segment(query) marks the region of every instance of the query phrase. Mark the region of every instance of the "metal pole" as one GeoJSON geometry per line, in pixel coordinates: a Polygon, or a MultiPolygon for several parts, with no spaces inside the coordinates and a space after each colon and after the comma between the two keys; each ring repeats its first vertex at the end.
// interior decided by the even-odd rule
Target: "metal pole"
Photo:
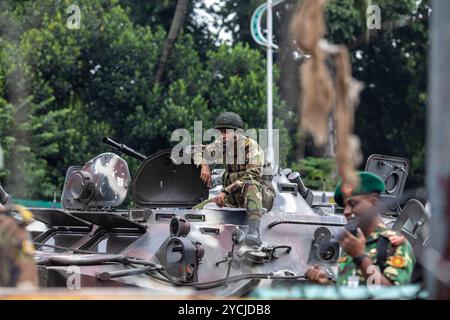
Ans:
{"type": "Polygon", "coordinates": [[[448,263],[444,261],[450,261],[450,127],[448,123],[450,116],[450,65],[449,61],[450,53],[450,1],[432,0],[431,45],[429,80],[429,95],[430,99],[428,119],[427,156],[427,185],[429,192],[432,219],[431,226],[431,248],[427,253],[427,260],[434,264],[434,268],[427,273],[427,289],[431,298],[444,299],[450,299],[449,277],[448,263]]]}
{"type": "Polygon", "coordinates": [[[267,0],[267,118],[268,140],[268,154],[267,159],[269,163],[273,163],[273,129],[272,125],[273,121],[273,91],[272,93],[273,85],[273,74],[272,70],[273,64],[273,58],[272,47],[273,43],[272,38],[272,0],[267,0]]]}

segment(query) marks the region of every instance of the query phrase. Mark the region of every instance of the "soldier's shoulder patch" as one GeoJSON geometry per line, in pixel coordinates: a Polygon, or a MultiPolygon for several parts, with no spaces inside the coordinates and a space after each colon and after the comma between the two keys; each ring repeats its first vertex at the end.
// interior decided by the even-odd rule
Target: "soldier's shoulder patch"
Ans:
{"type": "Polygon", "coordinates": [[[405,266],[406,265],[406,261],[404,257],[396,255],[397,256],[392,256],[388,258],[387,263],[389,265],[395,268],[401,268],[405,266]]]}
{"type": "Polygon", "coordinates": [[[14,207],[19,213],[22,218],[24,223],[27,224],[31,223],[33,220],[33,215],[31,211],[20,205],[15,205],[14,207]]]}

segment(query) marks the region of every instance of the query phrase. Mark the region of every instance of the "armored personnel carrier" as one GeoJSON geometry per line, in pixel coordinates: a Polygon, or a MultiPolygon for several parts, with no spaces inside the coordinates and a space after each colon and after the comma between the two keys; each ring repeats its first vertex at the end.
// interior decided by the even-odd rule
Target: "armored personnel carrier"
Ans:
{"type": "MultiPolygon", "coordinates": [[[[200,179],[200,171],[195,165],[177,164],[171,159],[171,150],[164,150],[147,157],[126,146],[105,137],[104,142],[119,151],[142,161],[140,168],[131,176],[127,162],[115,153],[103,153],[90,160],[83,166],[72,166],[67,171],[61,202],[64,208],[32,208],[34,218],[45,225],[45,230],[33,233],[41,287],[115,287],[119,286],[144,288],[176,295],[186,291],[217,296],[242,296],[260,285],[293,285],[305,280],[304,273],[310,265],[321,265],[328,271],[330,279],[334,278],[340,250],[336,235],[346,226],[347,221],[334,204],[327,202],[314,202],[313,193],[303,185],[300,174],[287,169],[272,168],[271,182],[276,191],[273,209],[264,214],[261,221],[261,247],[247,247],[243,240],[247,226],[245,209],[217,207],[213,202],[202,209],[192,209],[196,204],[213,196],[220,188],[221,170],[213,172],[213,186],[209,189],[200,179]],[[134,208],[122,208],[126,197],[131,197],[134,208]]],[[[424,230],[428,221],[416,223],[427,216],[420,213],[415,222],[402,213],[406,220],[397,219],[400,204],[396,201],[401,195],[409,164],[401,159],[373,156],[368,163],[368,168],[384,177],[389,187],[385,196],[394,204],[387,219],[399,230],[405,229],[413,237],[424,230]]]]}

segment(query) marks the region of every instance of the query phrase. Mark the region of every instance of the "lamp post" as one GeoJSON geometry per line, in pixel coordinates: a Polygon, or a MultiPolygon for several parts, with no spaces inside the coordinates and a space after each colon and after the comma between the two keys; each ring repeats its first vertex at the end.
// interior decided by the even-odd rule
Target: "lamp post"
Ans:
{"type": "Polygon", "coordinates": [[[273,163],[274,158],[273,143],[273,74],[272,70],[273,66],[272,30],[273,32],[272,23],[272,0],[267,0],[267,64],[267,119],[268,141],[268,154],[267,159],[269,163],[273,163]]]}

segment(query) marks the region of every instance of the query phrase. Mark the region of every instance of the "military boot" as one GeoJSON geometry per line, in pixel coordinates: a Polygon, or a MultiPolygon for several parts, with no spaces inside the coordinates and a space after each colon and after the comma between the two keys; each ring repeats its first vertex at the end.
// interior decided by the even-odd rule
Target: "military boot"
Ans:
{"type": "Polygon", "coordinates": [[[260,219],[250,219],[249,222],[249,228],[247,233],[245,236],[245,244],[249,246],[260,246],[262,242],[261,243],[260,234],[260,219]]]}

